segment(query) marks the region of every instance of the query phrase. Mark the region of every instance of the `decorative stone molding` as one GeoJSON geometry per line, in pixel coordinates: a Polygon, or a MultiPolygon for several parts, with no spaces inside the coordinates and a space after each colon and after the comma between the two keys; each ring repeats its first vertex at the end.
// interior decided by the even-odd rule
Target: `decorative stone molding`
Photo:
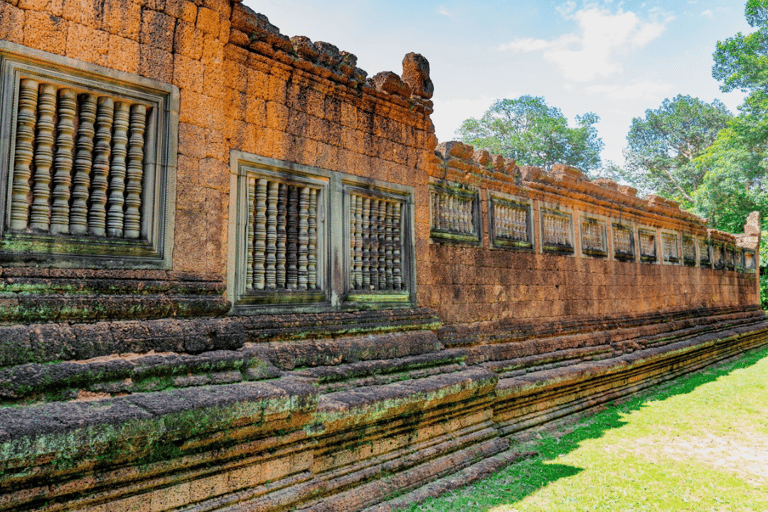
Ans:
{"type": "Polygon", "coordinates": [[[527,249],[531,251],[534,247],[532,204],[531,200],[516,197],[498,193],[489,193],[489,230],[492,247],[497,248],[527,249]]]}
{"type": "Polygon", "coordinates": [[[406,187],[365,180],[341,173],[232,151],[232,188],[237,194],[230,208],[230,269],[228,275],[228,291],[236,313],[264,313],[287,306],[293,311],[321,311],[347,307],[411,307],[415,302],[414,287],[412,217],[412,191],[406,187]],[[337,272],[331,268],[332,262],[342,263],[343,271],[337,272]]]}
{"type": "Polygon", "coordinates": [[[448,243],[460,243],[479,244],[481,239],[480,228],[480,197],[478,191],[459,187],[444,183],[430,183],[431,225],[430,235],[433,240],[448,243]]]}
{"type": "Polygon", "coordinates": [[[170,85],[0,41],[0,95],[3,107],[0,113],[0,183],[4,191],[0,196],[0,259],[4,265],[26,265],[32,261],[41,265],[95,268],[170,268],[172,236],[178,113],[178,89],[170,85]]]}

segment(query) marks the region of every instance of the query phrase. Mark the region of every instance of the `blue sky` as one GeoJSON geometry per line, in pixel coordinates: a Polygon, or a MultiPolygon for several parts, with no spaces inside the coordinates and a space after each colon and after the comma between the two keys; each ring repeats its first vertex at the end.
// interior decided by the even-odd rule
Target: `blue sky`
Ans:
{"type": "Polygon", "coordinates": [[[496,98],[515,98],[527,94],[545,97],[549,105],[560,108],[572,122],[576,115],[593,112],[600,116],[599,134],[606,145],[601,158],[622,163],[621,153],[633,117],[643,117],[645,110],[659,108],[663,99],[686,93],[710,102],[718,97],[733,113],[744,97],[740,92],[721,93],[711,75],[712,55],[717,41],[750,29],[744,18],[744,1],[714,0],[577,1],[449,0],[432,1],[300,0],[245,0],[246,5],[263,14],[287,36],[304,35],[315,41],[326,41],[358,56],[358,65],[371,76],[380,71],[400,72],[403,55],[414,50],[428,58],[435,87],[433,120],[439,141],[452,140],[463,119],[480,116],[496,98]]]}

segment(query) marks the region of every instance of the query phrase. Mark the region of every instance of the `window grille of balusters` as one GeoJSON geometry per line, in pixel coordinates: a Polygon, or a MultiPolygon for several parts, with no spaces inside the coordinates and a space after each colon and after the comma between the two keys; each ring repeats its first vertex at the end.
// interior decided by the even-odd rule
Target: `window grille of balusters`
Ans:
{"type": "Polygon", "coordinates": [[[614,223],[613,228],[614,255],[615,259],[622,261],[634,261],[635,257],[634,237],[633,228],[630,226],[614,223]]]}
{"type": "Polygon", "coordinates": [[[682,238],[683,260],[684,266],[696,266],[696,239],[693,237],[684,235],[682,238]]]}
{"type": "Polygon", "coordinates": [[[714,268],[720,270],[725,268],[725,250],[722,242],[718,241],[713,241],[712,244],[713,260],[713,264],[714,268]]]}
{"type": "Polygon", "coordinates": [[[573,253],[572,228],[572,219],[571,214],[553,210],[542,209],[542,226],[543,250],[550,252],[573,253]]]}
{"type": "Polygon", "coordinates": [[[675,264],[679,263],[680,258],[679,257],[678,238],[676,234],[668,233],[662,233],[661,241],[662,245],[663,263],[675,264]]]}
{"type": "Polygon", "coordinates": [[[230,261],[227,278],[227,292],[236,314],[253,314],[289,311],[298,312],[317,312],[362,307],[366,309],[415,307],[415,277],[413,249],[413,190],[409,187],[361,178],[343,173],[268,158],[233,150],[231,156],[236,195],[230,206],[230,261]]]}
{"type": "Polygon", "coordinates": [[[170,169],[175,166],[175,137],[170,136],[177,119],[178,92],[174,87],[139,77],[115,72],[26,49],[23,57],[14,54],[14,45],[1,41],[3,121],[0,136],[0,157],[9,164],[3,171],[4,194],[2,251],[3,259],[18,261],[31,257],[48,265],[124,266],[125,258],[143,258],[142,265],[166,267],[171,263],[168,255],[164,253],[165,242],[172,228],[168,223],[165,203],[175,181],[170,169]],[[72,261],[64,260],[56,254],[84,257],[72,261]],[[42,55],[56,62],[35,62],[42,55]]]}
{"type": "Polygon", "coordinates": [[[748,273],[754,273],[756,269],[756,254],[754,250],[748,249],[744,249],[744,271],[748,273]]]}
{"type": "Polygon", "coordinates": [[[349,260],[350,264],[348,268],[350,289],[355,292],[388,291],[398,292],[406,289],[406,285],[403,276],[403,223],[404,201],[370,195],[352,190],[349,194],[349,209],[348,214],[350,234],[349,260]]]}
{"type": "Polygon", "coordinates": [[[140,238],[142,215],[141,207],[145,152],[145,133],[151,108],[146,105],[26,78],[20,81],[10,212],[8,228],[14,231],[56,234],[91,235],[101,237],[136,239],[140,238]]]}
{"type": "Polygon", "coordinates": [[[640,254],[640,260],[643,262],[653,262],[657,261],[656,232],[654,231],[643,229],[639,229],[638,231],[640,254]]]}
{"type": "Polygon", "coordinates": [[[433,184],[430,188],[431,226],[431,238],[447,242],[462,242],[476,244],[480,242],[479,227],[479,192],[433,184]]]}
{"type": "Polygon", "coordinates": [[[531,204],[505,199],[490,194],[491,214],[489,218],[492,247],[502,248],[533,249],[531,204]]]}
{"type": "Polygon", "coordinates": [[[319,289],[318,272],[318,197],[322,189],[318,186],[265,177],[248,177],[248,217],[246,247],[246,292],[273,291],[313,291],[319,289]]]}
{"type": "Polygon", "coordinates": [[[745,253],[743,248],[737,246],[734,250],[735,270],[742,273],[745,271],[745,253]]]}
{"type": "Polygon", "coordinates": [[[582,218],[581,225],[581,239],[582,253],[590,256],[603,257],[607,256],[606,224],[601,220],[590,218],[582,218]]]}
{"type": "Polygon", "coordinates": [[[699,258],[699,267],[712,267],[712,250],[711,245],[708,239],[709,238],[697,237],[698,242],[699,258]]]}
{"type": "Polygon", "coordinates": [[[725,265],[728,270],[735,270],[735,250],[733,246],[729,244],[725,248],[725,265]]]}

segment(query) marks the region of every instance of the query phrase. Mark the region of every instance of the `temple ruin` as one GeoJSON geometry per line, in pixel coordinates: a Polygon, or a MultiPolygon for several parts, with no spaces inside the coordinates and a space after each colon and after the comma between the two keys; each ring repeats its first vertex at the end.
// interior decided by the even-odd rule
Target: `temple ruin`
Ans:
{"type": "Polygon", "coordinates": [[[231,0],[1,0],[0,5],[0,416],[0,509],[12,511],[390,510],[469,482],[519,458],[515,443],[537,427],[570,420],[608,402],[766,344],[768,323],[760,307],[758,270],[760,225],[757,213],[746,219],[743,235],[720,232],[661,196],[638,198],[634,189],[603,180],[590,181],[576,168],[560,165],[548,173],[457,142],[438,143],[431,120],[433,87],[425,57],[406,54],[401,75],[385,71],[368,78],[353,55],[324,42],[283,35],[261,15],[231,0]]]}

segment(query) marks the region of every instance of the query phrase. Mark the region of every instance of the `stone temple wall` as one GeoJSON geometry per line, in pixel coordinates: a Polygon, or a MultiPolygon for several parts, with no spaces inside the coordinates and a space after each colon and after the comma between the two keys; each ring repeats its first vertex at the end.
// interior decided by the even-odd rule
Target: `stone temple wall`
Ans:
{"type": "Polygon", "coordinates": [[[766,344],[768,324],[758,302],[759,217],[752,214],[740,236],[709,230],[704,222],[661,197],[636,198],[633,190],[605,181],[589,181],[576,169],[558,165],[549,174],[452,141],[438,146],[431,120],[433,87],[426,58],[414,53],[405,56],[401,75],[385,71],[369,78],[352,55],[330,44],[282,35],[264,16],[230,0],[1,0],[0,16],[0,510],[48,510],[389,510],[468,482],[521,457],[514,447],[532,428],[568,420],[625,395],[766,344]]]}
{"type": "Polygon", "coordinates": [[[705,221],[680,209],[674,202],[655,196],[637,199],[634,189],[601,179],[589,181],[577,169],[556,165],[550,174],[533,167],[517,167],[515,163],[456,142],[441,144],[428,170],[434,199],[448,201],[462,193],[478,202],[475,220],[465,224],[472,235],[440,227],[433,200],[432,229],[429,239],[423,241],[423,266],[419,267],[419,304],[434,308],[446,323],[488,322],[513,319],[545,319],[558,321],[573,317],[624,317],[663,311],[718,307],[742,307],[756,304],[756,241],[739,245],[734,235],[707,229],[705,221]],[[555,221],[561,222],[561,233],[555,232],[555,221]]]}

